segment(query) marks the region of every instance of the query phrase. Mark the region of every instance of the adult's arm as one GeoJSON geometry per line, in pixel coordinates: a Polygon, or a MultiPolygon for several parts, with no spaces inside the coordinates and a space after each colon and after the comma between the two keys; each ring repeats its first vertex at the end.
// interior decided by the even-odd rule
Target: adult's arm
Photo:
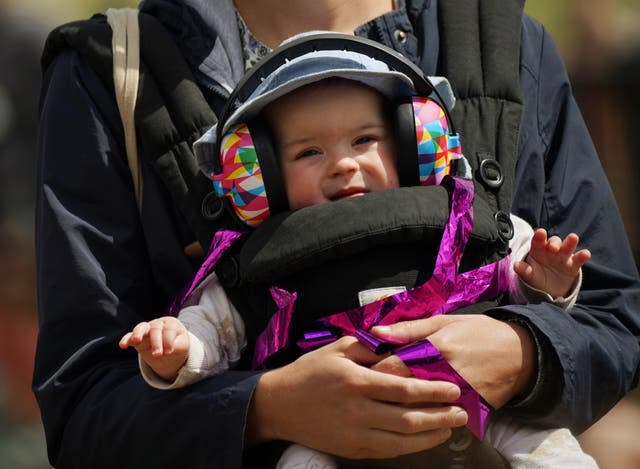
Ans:
{"type": "Polygon", "coordinates": [[[37,273],[40,328],[33,385],[40,406],[52,466],[68,468],[161,467],[242,467],[245,416],[259,373],[230,371],[182,389],[168,392],[152,389],[140,378],[135,351],[121,351],[117,345],[120,336],[138,322],[162,315],[167,300],[193,275],[193,267],[182,254],[183,239],[155,178],[145,166],[144,230],[134,202],[131,178],[123,152],[122,129],[114,101],[92,71],[72,52],[64,52],[46,74],[41,103],[40,152],[37,205],[37,273]]]}
{"type": "Polygon", "coordinates": [[[576,305],[565,313],[549,303],[509,306],[487,313],[496,318],[523,322],[533,332],[539,348],[538,377],[533,391],[510,408],[512,415],[543,425],[566,426],[579,433],[604,414],[637,383],[640,358],[640,313],[640,281],[616,203],[573,95],[565,67],[551,39],[540,24],[525,16],[523,25],[520,75],[525,104],[512,210],[532,225],[546,228],[549,233],[563,237],[572,231],[579,235],[583,246],[591,250],[592,258],[583,268],[583,284],[576,305]]]}
{"type": "Polygon", "coordinates": [[[549,36],[537,22],[525,17],[523,24],[521,79],[525,105],[512,211],[534,226],[545,227],[549,233],[563,237],[573,231],[580,236],[582,245],[591,251],[593,257],[583,268],[583,284],[576,305],[565,314],[552,304],[515,305],[488,312],[493,317],[524,322],[532,329],[540,350],[537,383],[532,393],[510,408],[512,415],[543,425],[568,426],[575,432],[581,432],[608,410],[637,383],[640,358],[640,282],[618,209],[588,132],[572,93],[565,67],[549,36]]]}

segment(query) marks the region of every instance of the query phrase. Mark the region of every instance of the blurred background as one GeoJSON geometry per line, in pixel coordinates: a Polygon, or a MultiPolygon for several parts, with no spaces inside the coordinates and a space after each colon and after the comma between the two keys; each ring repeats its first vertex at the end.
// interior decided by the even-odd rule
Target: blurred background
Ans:
{"type": "MultiPolygon", "coordinates": [[[[109,7],[135,6],[137,1],[115,0],[0,0],[0,158],[0,322],[0,468],[39,469],[49,467],[37,406],[30,388],[37,330],[33,237],[33,217],[36,147],[37,107],[40,82],[39,57],[46,33],[57,24],[86,17],[109,7]]],[[[537,0],[528,2],[525,10],[545,25],[558,45],[572,78],[575,93],[620,207],[637,263],[640,259],[640,207],[639,203],[640,148],[640,0],[537,0]]],[[[637,469],[640,465],[640,449],[636,444],[640,428],[640,399],[636,390],[580,438],[584,448],[595,457],[603,469],[637,469]]]]}

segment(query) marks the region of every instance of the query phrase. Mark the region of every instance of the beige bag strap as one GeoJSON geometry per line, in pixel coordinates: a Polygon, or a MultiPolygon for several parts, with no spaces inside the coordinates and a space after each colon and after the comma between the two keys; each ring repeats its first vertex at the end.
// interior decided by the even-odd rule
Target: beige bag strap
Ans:
{"type": "Polygon", "coordinates": [[[126,151],[128,163],[132,177],[138,210],[141,212],[143,183],[138,156],[135,123],[135,108],[138,90],[140,57],[139,36],[138,9],[129,8],[115,9],[110,7],[106,13],[108,23],[112,28],[113,79],[116,99],[124,129],[126,151]]]}

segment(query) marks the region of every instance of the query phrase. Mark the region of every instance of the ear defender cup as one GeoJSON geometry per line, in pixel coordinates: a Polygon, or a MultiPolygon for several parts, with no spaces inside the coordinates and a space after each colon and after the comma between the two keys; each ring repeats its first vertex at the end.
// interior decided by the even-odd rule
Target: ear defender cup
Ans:
{"type": "Polygon", "coordinates": [[[277,213],[286,210],[288,206],[285,190],[273,145],[273,140],[267,125],[262,119],[256,119],[248,123],[241,123],[234,126],[223,136],[220,147],[220,159],[223,172],[212,175],[214,191],[218,197],[228,199],[237,217],[250,227],[256,227],[270,216],[271,212],[277,213]]]}
{"type": "Polygon", "coordinates": [[[444,176],[450,173],[452,161],[462,157],[459,141],[446,109],[430,96],[434,95],[444,103],[437,90],[418,67],[396,52],[370,40],[338,33],[315,33],[305,38],[295,39],[276,49],[246,74],[237,86],[222,111],[217,129],[217,136],[219,159],[214,162],[215,168],[211,177],[216,195],[227,200],[239,220],[250,227],[256,227],[273,214],[288,210],[288,202],[271,133],[266,122],[258,117],[233,125],[222,134],[222,129],[236,107],[236,102],[244,102],[259,85],[279,68],[294,59],[321,50],[353,52],[387,64],[389,71],[403,73],[412,82],[417,96],[408,95],[395,98],[392,103],[393,126],[397,139],[398,169],[400,186],[408,186],[440,184],[444,176]]]}
{"type": "Polygon", "coordinates": [[[434,185],[439,185],[444,177],[451,173],[451,163],[455,160],[462,158],[462,152],[458,135],[450,133],[449,123],[446,112],[442,106],[431,98],[419,97],[413,97],[411,101],[414,120],[415,142],[415,150],[417,154],[417,161],[419,184],[423,186],[434,185]]]}

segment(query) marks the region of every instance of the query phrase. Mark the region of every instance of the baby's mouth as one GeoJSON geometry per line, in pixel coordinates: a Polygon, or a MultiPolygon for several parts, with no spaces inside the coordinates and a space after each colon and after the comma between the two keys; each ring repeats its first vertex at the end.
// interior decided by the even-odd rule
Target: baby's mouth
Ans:
{"type": "Polygon", "coordinates": [[[364,195],[369,192],[367,189],[361,188],[357,188],[349,188],[343,189],[337,192],[330,197],[330,200],[333,201],[340,200],[340,199],[356,197],[364,195]]]}

